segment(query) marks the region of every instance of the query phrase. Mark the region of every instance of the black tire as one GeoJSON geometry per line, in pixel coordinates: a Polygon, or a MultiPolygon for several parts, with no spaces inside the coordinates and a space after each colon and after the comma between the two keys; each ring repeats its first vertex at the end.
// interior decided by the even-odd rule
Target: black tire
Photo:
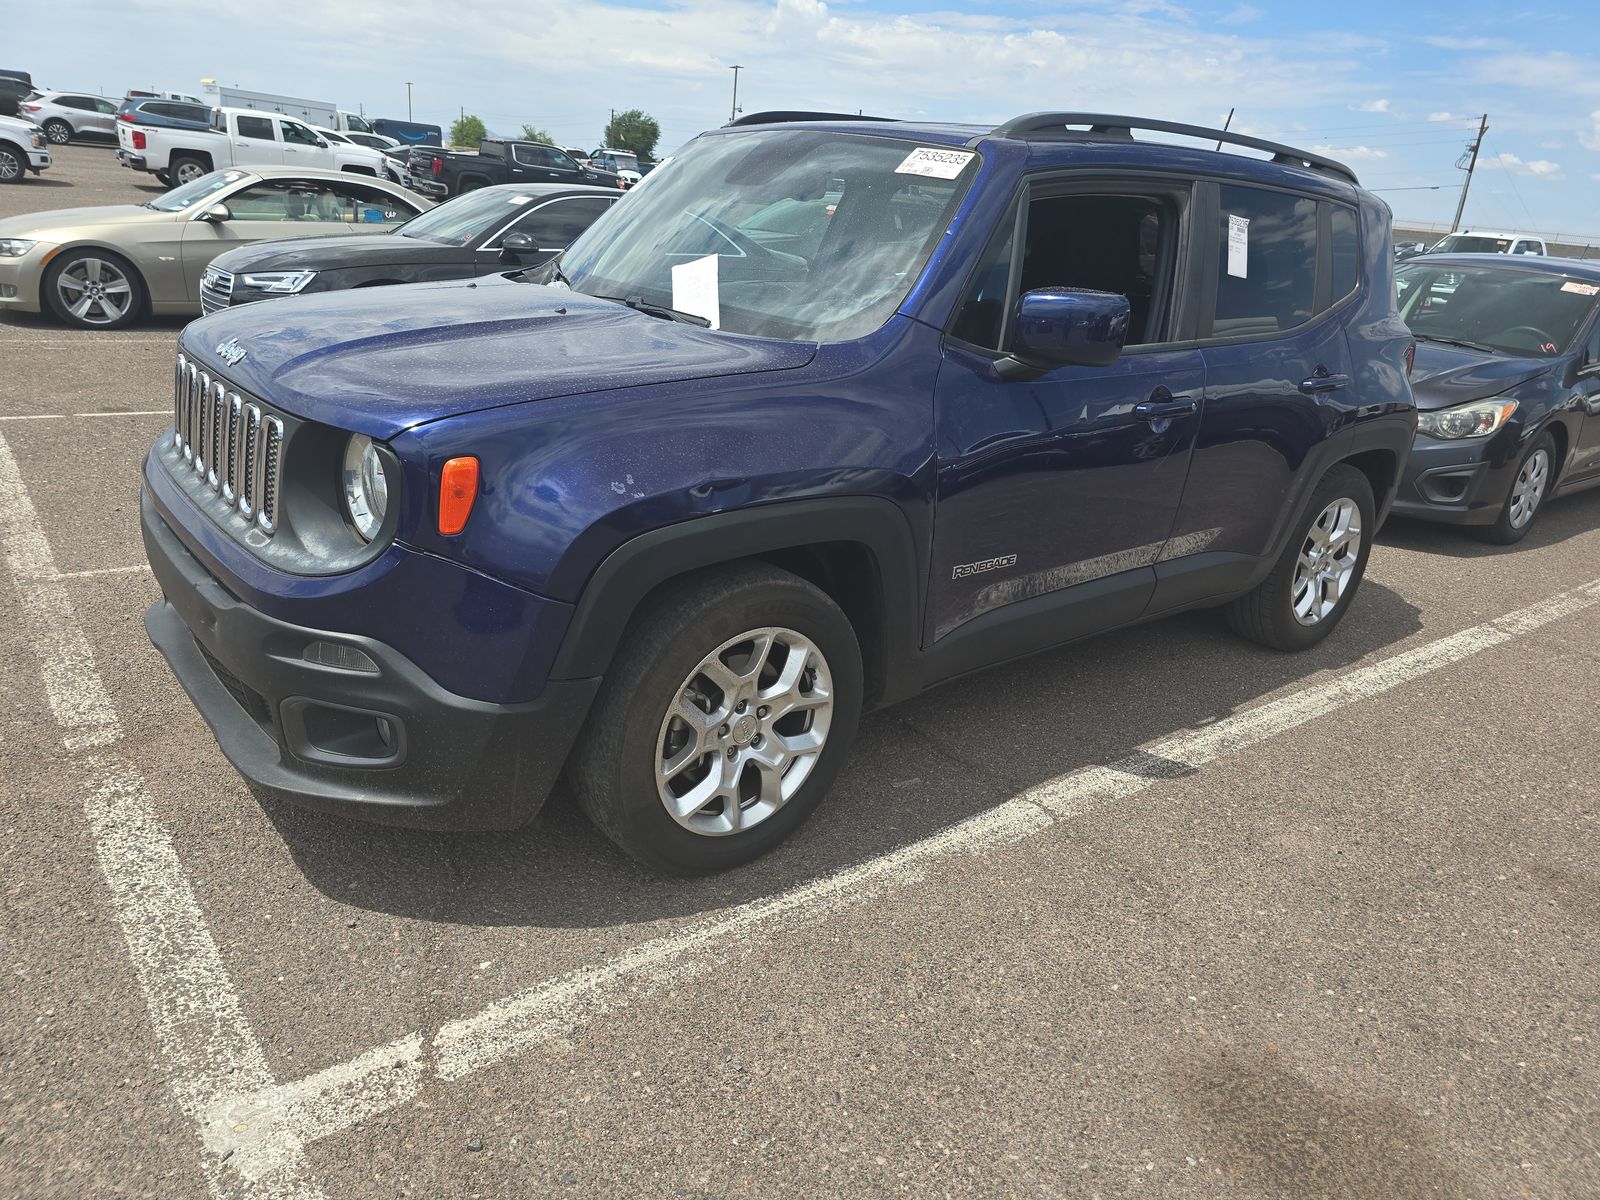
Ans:
{"type": "Polygon", "coordinates": [[[159,171],[154,173],[155,179],[164,186],[170,188],[172,187],[172,180],[170,175],[165,171],[159,171]]]}
{"type": "Polygon", "coordinates": [[[1354,599],[1364,574],[1375,530],[1375,505],[1370,482],[1362,472],[1343,463],[1331,468],[1314,490],[1303,529],[1293,536],[1269,575],[1252,591],[1230,603],[1225,612],[1230,625],[1239,635],[1280,651],[1300,651],[1317,644],[1333,631],[1354,599]],[[1332,609],[1311,624],[1304,623],[1295,615],[1296,579],[1302,553],[1308,549],[1323,514],[1339,500],[1353,501],[1358,511],[1360,537],[1352,572],[1332,609]]]}
{"type": "MultiPolygon", "coordinates": [[[[568,766],[568,778],[586,815],[619,848],[651,869],[681,875],[712,873],[741,865],[769,851],[792,833],[822,801],[848,754],[860,718],[862,690],[861,652],[850,621],[826,594],[791,573],[754,563],[692,578],[654,595],[623,638],[568,766]],[[792,631],[811,642],[824,658],[833,693],[831,722],[813,766],[791,798],[748,829],[719,836],[691,830],[669,813],[655,783],[668,708],[705,658],[742,633],[771,627],[792,631]]],[[[722,750],[713,749],[696,761],[710,768],[722,761],[722,750]]],[[[741,745],[759,749],[761,736],[750,742],[747,732],[741,745]]],[[[738,739],[738,723],[720,727],[738,739]]]]}
{"type": "Polygon", "coordinates": [[[458,185],[457,194],[479,189],[488,185],[487,179],[473,175],[461,178],[458,185]]]}
{"type": "Polygon", "coordinates": [[[0,183],[18,184],[24,182],[29,169],[29,160],[25,151],[11,142],[0,141],[0,183]]]}
{"type": "MultiPolygon", "coordinates": [[[[148,292],[136,268],[122,256],[98,247],[84,247],[59,254],[46,268],[41,287],[42,299],[62,321],[79,328],[105,330],[124,328],[141,317],[147,308],[148,292]],[[87,259],[97,259],[119,272],[128,284],[128,304],[121,316],[107,320],[86,319],[75,315],[62,294],[59,282],[62,276],[87,259]]],[[[95,316],[103,315],[105,309],[93,308],[95,316]]]]}
{"type": "Polygon", "coordinates": [[[50,143],[54,145],[65,145],[69,143],[73,135],[73,130],[68,122],[59,118],[50,118],[45,121],[41,127],[50,143]]]}
{"type": "Polygon", "coordinates": [[[207,161],[197,156],[189,155],[178,155],[171,158],[167,172],[172,186],[178,186],[211,172],[212,168],[207,161]]]}
{"type": "Polygon", "coordinates": [[[1518,461],[1505,502],[1493,524],[1475,527],[1474,533],[1484,541],[1498,545],[1510,545],[1521,541],[1532,529],[1549,496],[1559,465],[1556,461],[1556,443],[1551,433],[1547,430],[1532,440],[1518,461]],[[1541,482],[1531,510],[1523,513],[1520,525],[1514,517],[1517,487],[1535,459],[1541,452],[1544,456],[1541,482]]]}

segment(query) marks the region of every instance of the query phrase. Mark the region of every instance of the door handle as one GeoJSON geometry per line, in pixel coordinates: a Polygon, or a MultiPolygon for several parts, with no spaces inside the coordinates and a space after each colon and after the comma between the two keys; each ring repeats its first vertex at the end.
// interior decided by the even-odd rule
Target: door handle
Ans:
{"type": "Polygon", "coordinates": [[[1302,394],[1313,395],[1338,390],[1348,385],[1351,379],[1345,374],[1334,374],[1327,372],[1326,368],[1319,366],[1312,376],[1301,382],[1298,389],[1302,394]]]}
{"type": "Polygon", "coordinates": [[[1191,414],[1197,411],[1198,403],[1192,396],[1173,396],[1169,394],[1159,399],[1152,399],[1136,404],[1133,411],[1136,416],[1151,421],[1171,418],[1176,416],[1191,414]]]}

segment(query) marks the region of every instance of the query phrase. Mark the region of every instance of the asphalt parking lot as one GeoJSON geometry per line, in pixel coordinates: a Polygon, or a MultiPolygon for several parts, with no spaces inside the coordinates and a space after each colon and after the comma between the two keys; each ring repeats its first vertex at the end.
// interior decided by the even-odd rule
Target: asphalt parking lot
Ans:
{"type": "MultiPolygon", "coordinates": [[[[532,827],[511,836],[441,836],[358,826],[258,801],[240,781],[145,636],[140,616],[156,595],[137,532],[139,461],[167,420],[176,321],[100,335],[17,314],[0,321],[0,855],[5,883],[5,987],[0,1000],[0,1194],[33,1197],[865,1196],[1593,1197],[1600,1194],[1600,723],[1600,492],[1555,503],[1520,546],[1496,550],[1447,529],[1395,522],[1382,535],[1356,606],[1332,639],[1296,658],[1242,643],[1209,614],[1186,615],[988,672],[870,718],[836,791],[800,836],[768,858],[724,877],[686,882],[648,876],[617,855],[559,793],[532,827]]],[[[42,180],[0,190],[0,215],[151,197],[105,148],[69,146],[42,180]]]]}

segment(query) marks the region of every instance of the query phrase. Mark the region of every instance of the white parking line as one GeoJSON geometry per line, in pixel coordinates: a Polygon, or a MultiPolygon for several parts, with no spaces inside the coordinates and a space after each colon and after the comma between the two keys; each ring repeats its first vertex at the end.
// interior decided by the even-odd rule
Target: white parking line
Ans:
{"type": "Polygon", "coordinates": [[[162,416],[172,417],[173,410],[168,408],[153,410],[105,411],[72,413],[0,415],[0,421],[31,421],[88,418],[162,416]]]}
{"type": "Polygon", "coordinates": [[[55,581],[61,581],[115,575],[149,572],[151,568],[146,564],[89,569],[67,572],[58,572],[49,578],[55,581]]]}
{"type": "Polygon", "coordinates": [[[240,1146],[240,1170],[248,1173],[281,1154],[271,1137],[294,1137],[301,1145],[332,1135],[416,1095],[430,1073],[445,1081],[460,1079],[518,1052],[550,1041],[608,1010],[628,988],[649,988],[724,960],[755,936],[818,920],[843,908],[920,880],[939,863],[1021,841],[1050,827],[1241,751],[1345,707],[1374,697],[1600,603],[1600,580],[1222,720],[1203,730],[1159,741],[1108,765],[1080,770],[1037,786],[981,814],[908,846],[773,897],[747,903],[617,954],[609,959],[493,1002],[475,1014],[445,1023],[427,1039],[416,1033],[313,1076],[231,1101],[215,1112],[212,1124],[225,1126],[229,1113],[251,1113],[270,1132],[240,1146]]]}
{"type": "MultiPolygon", "coordinates": [[[[203,1143],[216,1149],[201,1160],[210,1190],[217,1196],[253,1195],[313,1200],[320,1195],[307,1179],[301,1143],[292,1130],[280,1130],[271,1140],[272,1153],[259,1155],[254,1182],[241,1190],[239,1175],[225,1168],[225,1138],[234,1132],[206,1128],[206,1116],[246,1081],[251,1090],[270,1090],[274,1082],[172,843],[135,768],[111,754],[89,756],[82,765],[91,781],[85,810],[99,860],[179,1104],[199,1125],[203,1143]]],[[[51,706],[69,749],[104,746],[122,736],[121,726],[65,589],[9,445],[0,435],[0,543],[31,630],[51,706]]]]}
{"type": "MultiPolygon", "coordinates": [[[[173,1067],[173,1092],[200,1129],[205,1176],[214,1195],[316,1197],[304,1146],[401,1104],[432,1078],[455,1081],[557,1037],[610,1009],[629,988],[650,988],[739,954],[755,938],[805,924],[922,879],[939,864],[1019,842],[1076,816],[1196,769],[1600,604],[1600,579],[1525,608],[1231,716],[1204,729],[1163,739],[1112,763],[1050,780],[942,832],[821,879],[689,924],[590,966],[535,985],[440,1026],[429,1038],[416,1032],[290,1084],[274,1082],[171,841],[134,767],[103,752],[82,761],[94,780],[84,808],[162,1052],[173,1067]]],[[[9,448],[0,436],[0,542],[27,616],[36,623],[41,672],[69,747],[104,745],[121,731],[9,448]]]]}

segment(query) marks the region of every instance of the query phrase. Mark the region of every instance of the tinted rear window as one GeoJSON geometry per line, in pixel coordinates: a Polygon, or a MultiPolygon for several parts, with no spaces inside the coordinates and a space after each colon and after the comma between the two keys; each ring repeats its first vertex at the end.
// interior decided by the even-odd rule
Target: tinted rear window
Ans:
{"type": "Polygon", "coordinates": [[[1343,205],[1330,205],[1332,285],[1330,296],[1336,302],[1354,290],[1358,282],[1360,250],[1357,212],[1343,205]]]}
{"type": "Polygon", "coordinates": [[[1311,319],[1314,300],[1318,235],[1317,202],[1309,198],[1237,185],[1221,185],[1218,285],[1212,335],[1221,338],[1270,334],[1298,326],[1311,319]]]}

